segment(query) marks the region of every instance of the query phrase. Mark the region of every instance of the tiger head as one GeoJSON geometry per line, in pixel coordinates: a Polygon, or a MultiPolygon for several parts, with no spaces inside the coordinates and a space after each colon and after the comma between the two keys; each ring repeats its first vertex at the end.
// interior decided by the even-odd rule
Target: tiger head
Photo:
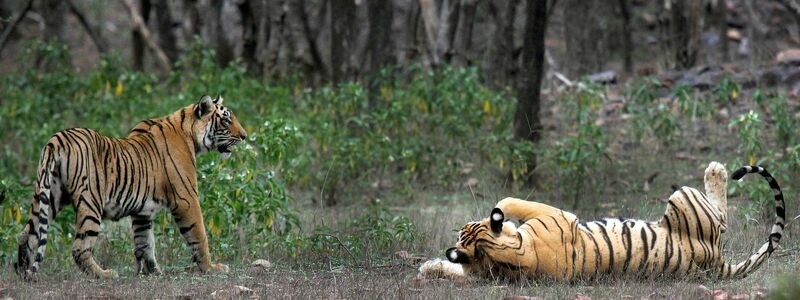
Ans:
{"type": "Polygon", "coordinates": [[[515,225],[511,222],[504,222],[505,218],[501,209],[494,208],[489,218],[480,221],[468,223],[461,228],[458,241],[455,247],[447,249],[445,254],[450,262],[461,264],[466,273],[496,273],[496,271],[516,271],[520,268],[512,263],[518,259],[515,249],[519,249],[522,242],[515,225]]]}
{"type": "Polygon", "coordinates": [[[201,98],[194,108],[194,116],[198,119],[193,125],[195,143],[199,153],[215,150],[219,152],[224,159],[229,158],[232,152],[233,147],[245,140],[247,135],[245,131],[232,111],[223,106],[223,99],[221,95],[214,99],[206,95],[201,98]]]}

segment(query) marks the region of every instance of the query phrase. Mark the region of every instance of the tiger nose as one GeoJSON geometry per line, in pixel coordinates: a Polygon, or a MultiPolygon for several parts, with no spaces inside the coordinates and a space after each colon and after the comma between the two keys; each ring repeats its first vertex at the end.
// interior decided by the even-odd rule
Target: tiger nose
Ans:
{"type": "Polygon", "coordinates": [[[247,135],[244,131],[240,133],[238,137],[242,140],[246,140],[247,136],[247,135]]]}

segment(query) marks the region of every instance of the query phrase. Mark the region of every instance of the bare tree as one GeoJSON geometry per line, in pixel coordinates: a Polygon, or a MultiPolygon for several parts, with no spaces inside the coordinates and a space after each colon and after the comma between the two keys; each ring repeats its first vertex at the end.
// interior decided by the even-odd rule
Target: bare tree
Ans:
{"type": "Polygon", "coordinates": [[[349,69],[349,55],[351,50],[355,48],[353,45],[355,34],[356,5],[354,0],[331,0],[327,2],[330,6],[331,17],[330,20],[331,24],[330,28],[331,32],[330,46],[331,58],[331,81],[335,84],[349,78],[350,74],[349,69]]]}
{"type": "Polygon", "coordinates": [[[452,47],[459,18],[460,6],[460,0],[443,0],[441,6],[440,4],[438,33],[437,34],[435,44],[435,53],[436,57],[435,61],[441,64],[449,62],[452,54],[452,47]]]}
{"type": "MultiPolygon", "coordinates": [[[[140,71],[144,70],[145,43],[143,39],[141,31],[138,26],[133,28],[132,35],[132,44],[133,62],[134,68],[140,71]]],[[[148,21],[151,8],[151,4],[149,0],[140,0],[139,3],[138,12],[141,17],[144,24],[146,25],[148,21]]]]}
{"type": "Polygon", "coordinates": [[[630,25],[631,19],[631,14],[629,5],[628,0],[618,0],[619,9],[622,19],[623,52],[624,65],[624,69],[626,73],[631,74],[633,71],[633,61],[632,57],[633,53],[632,29],[630,25]]]}
{"type": "Polygon", "coordinates": [[[31,9],[33,0],[27,0],[19,11],[14,17],[10,23],[5,27],[3,29],[2,33],[0,33],[0,55],[9,37],[13,31],[25,16],[31,9]]]}
{"type": "Polygon", "coordinates": [[[43,0],[42,7],[42,15],[44,19],[45,27],[45,40],[49,42],[57,41],[64,42],[64,38],[65,18],[67,10],[67,5],[66,1],[58,0],[43,0]]]}
{"type": "Polygon", "coordinates": [[[601,71],[605,66],[607,45],[606,47],[605,32],[603,29],[601,19],[606,12],[607,6],[604,1],[596,0],[567,0],[562,7],[563,11],[563,17],[566,21],[563,27],[564,31],[563,35],[566,47],[566,59],[571,62],[563,65],[568,75],[576,78],[587,74],[593,72],[601,71]]]}
{"type": "Polygon", "coordinates": [[[260,37],[264,42],[262,53],[263,59],[263,65],[264,73],[275,75],[278,71],[280,53],[282,44],[284,46],[285,28],[285,23],[286,15],[283,9],[283,0],[266,0],[265,7],[266,17],[263,34],[264,36],[260,37]]]}
{"type": "Polygon", "coordinates": [[[460,10],[461,10],[458,20],[457,31],[455,37],[453,49],[453,61],[456,66],[465,66],[472,60],[471,53],[472,39],[473,29],[477,7],[477,0],[461,0],[460,10]]]}
{"type": "Polygon", "coordinates": [[[415,39],[418,28],[420,9],[418,0],[395,0],[393,19],[392,31],[394,32],[393,44],[395,55],[395,60],[399,66],[404,66],[411,60],[414,55],[415,39]]]}
{"type": "Polygon", "coordinates": [[[326,73],[324,64],[319,51],[311,33],[308,23],[305,7],[306,0],[288,0],[285,6],[287,10],[286,17],[287,27],[290,38],[292,53],[292,59],[301,66],[307,77],[320,79],[319,76],[326,73]]]}
{"type": "MultiPolygon", "coordinates": [[[[542,128],[540,117],[540,92],[544,68],[545,40],[547,25],[547,0],[527,0],[526,10],[525,33],[523,44],[522,67],[516,89],[518,98],[517,107],[514,119],[514,138],[536,143],[540,140],[542,128]]],[[[532,173],[535,169],[537,164],[536,157],[530,157],[528,161],[528,176],[527,180],[529,184],[533,183],[532,173]]]]}
{"type": "Polygon", "coordinates": [[[167,72],[171,71],[172,64],[164,52],[160,47],[153,39],[142,16],[137,10],[132,0],[123,0],[123,3],[129,11],[132,20],[136,29],[140,34],[142,40],[155,54],[162,68],[167,72]]]}
{"type": "Polygon", "coordinates": [[[223,27],[222,12],[225,4],[225,0],[211,0],[210,7],[211,13],[210,11],[211,19],[208,25],[214,28],[212,32],[215,32],[214,38],[216,45],[216,54],[217,64],[224,68],[228,66],[230,62],[235,58],[234,49],[227,37],[226,33],[223,27]]]}
{"type": "Polygon", "coordinates": [[[493,17],[494,29],[490,46],[486,54],[488,57],[483,67],[490,75],[490,83],[495,87],[503,87],[509,83],[508,79],[510,76],[514,67],[514,58],[513,54],[514,50],[514,22],[516,14],[516,10],[519,0],[510,0],[508,1],[492,1],[488,3],[490,11],[493,17]]]}
{"type": "Polygon", "coordinates": [[[730,62],[729,45],[729,41],[727,33],[728,29],[727,10],[726,0],[712,0],[714,22],[715,27],[718,29],[719,41],[719,58],[720,62],[725,63],[730,62]]]}
{"type": "Polygon", "coordinates": [[[374,104],[374,99],[378,88],[377,83],[377,79],[379,79],[379,70],[389,62],[389,57],[391,41],[390,36],[393,17],[393,6],[391,2],[385,1],[368,1],[367,6],[369,17],[369,35],[367,44],[368,58],[368,81],[370,93],[369,101],[372,107],[374,104]]]}
{"type": "Polygon", "coordinates": [[[675,61],[675,67],[682,69],[686,69],[694,66],[698,55],[700,44],[700,4],[701,0],[668,0],[668,9],[671,13],[671,36],[670,40],[675,61]]]}
{"type": "Polygon", "coordinates": [[[242,52],[241,57],[250,72],[257,74],[261,72],[261,65],[257,56],[257,52],[259,43],[259,39],[265,36],[266,25],[265,23],[266,17],[263,9],[265,4],[263,0],[243,0],[238,3],[237,7],[242,20],[242,52]]]}
{"type": "Polygon", "coordinates": [[[158,33],[158,38],[159,44],[171,62],[175,62],[178,57],[178,50],[176,46],[176,37],[173,30],[173,24],[170,7],[167,0],[155,0],[154,7],[156,18],[156,22],[158,33]]]}

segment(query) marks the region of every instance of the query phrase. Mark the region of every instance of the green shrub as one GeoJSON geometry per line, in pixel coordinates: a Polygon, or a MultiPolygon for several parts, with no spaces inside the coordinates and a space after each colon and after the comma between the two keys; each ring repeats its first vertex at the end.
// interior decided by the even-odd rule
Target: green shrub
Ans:
{"type": "Polygon", "coordinates": [[[599,168],[603,157],[608,156],[605,152],[606,139],[604,131],[596,122],[597,112],[601,106],[603,92],[600,86],[587,84],[585,88],[578,91],[566,105],[569,123],[573,125],[568,129],[568,133],[556,141],[548,155],[550,161],[554,161],[557,165],[557,169],[561,178],[565,178],[562,192],[571,191],[573,199],[573,209],[578,207],[578,201],[583,195],[585,185],[589,182],[589,188],[593,186],[593,175],[599,168]]]}

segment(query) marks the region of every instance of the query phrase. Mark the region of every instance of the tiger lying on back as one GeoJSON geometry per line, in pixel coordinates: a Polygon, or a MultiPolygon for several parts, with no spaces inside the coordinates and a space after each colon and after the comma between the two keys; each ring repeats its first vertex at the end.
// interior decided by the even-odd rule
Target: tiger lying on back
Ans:
{"type": "Polygon", "coordinates": [[[746,166],[733,173],[732,178],[737,181],[747,173],[759,173],[765,178],[774,192],[777,218],[767,242],[748,259],[737,264],[728,264],[723,261],[720,237],[726,230],[727,188],[727,173],[723,165],[713,161],[705,171],[705,194],[693,188],[683,187],[674,192],[669,199],[667,209],[661,220],[656,222],[627,219],[609,219],[580,223],[574,214],[544,204],[511,198],[504,199],[497,204],[489,218],[462,226],[456,247],[446,250],[448,261],[432,260],[420,266],[420,272],[427,277],[461,277],[471,275],[488,278],[517,278],[590,279],[603,274],[627,274],[646,277],[667,276],[677,277],[704,272],[722,279],[743,277],[757,269],[776,248],[781,238],[784,225],[784,199],[778,183],[764,168],[757,166],[746,166]],[[518,220],[522,224],[518,227],[505,220],[518,220]]]}
{"type": "Polygon", "coordinates": [[[232,112],[222,105],[223,99],[204,96],[198,103],[189,105],[163,118],[145,120],[136,125],[126,138],[110,138],[84,128],[67,129],[52,136],[42,150],[29,220],[19,237],[18,259],[14,266],[17,272],[25,278],[32,279],[40,267],[45,251],[48,226],[62,208],[72,203],[76,213],[76,236],[71,253],[79,267],[90,275],[103,278],[116,277],[116,271],[102,269],[93,258],[93,248],[100,232],[102,218],[117,220],[131,215],[138,274],[160,274],[161,270],[155,260],[154,237],[151,225],[151,214],[163,207],[169,208],[176,224],[192,252],[193,262],[200,271],[228,271],[227,265],[211,263],[198,194],[196,171],[196,155],[209,151],[218,151],[225,158],[231,155],[232,148],[246,138],[246,133],[232,112]]]}

